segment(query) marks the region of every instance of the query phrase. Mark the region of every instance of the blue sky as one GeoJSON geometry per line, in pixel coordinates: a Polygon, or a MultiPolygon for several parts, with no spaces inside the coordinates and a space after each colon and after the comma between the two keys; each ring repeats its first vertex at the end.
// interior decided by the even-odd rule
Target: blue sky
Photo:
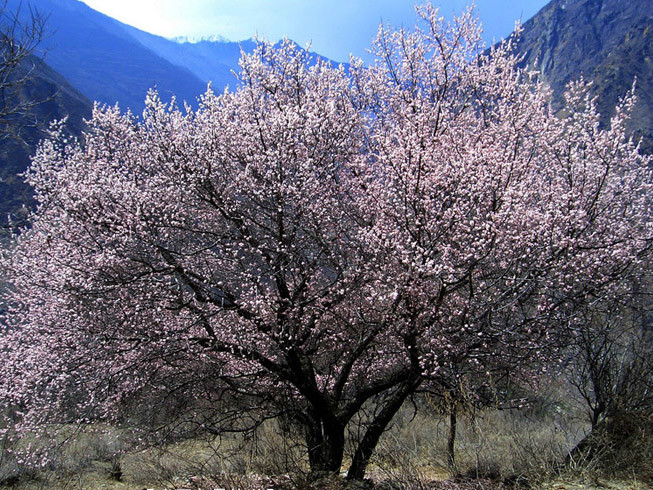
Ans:
{"type": "MultiPolygon", "coordinates": [[[[413,0],[82,0],[89,6],[121,21],[149,32],[167,37],[185,36],[198,37],[221,36],[234,41],[250,38],[256,34],[270,40],[288,37],[303,45],[310,42],[314,51],[337,61],[347,61],[350,53],[363,57],[380,22],[389,23],[395,27],[413,25],[415,18],[413,0]]],[[[519,19],[524,21],[533,16],[549,0],[476,0],[476,7],[483,24],[486,42],[503,38],[512,31],[515,21],[519,19]]],[[[471,0],[435,0],[434,5],[440,5],[442,15],[449,16],[454,12],[459,13],[471,0]]]]}

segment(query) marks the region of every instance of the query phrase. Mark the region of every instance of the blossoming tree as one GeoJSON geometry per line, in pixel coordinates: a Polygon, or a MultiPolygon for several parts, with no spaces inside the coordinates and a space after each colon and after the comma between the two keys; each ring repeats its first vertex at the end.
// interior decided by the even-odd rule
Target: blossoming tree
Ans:
{"type": "Polygon", "coordinates": [[[625,122],[632,100],[627,97],[607,129],[599,129],[598,116],[581,83],[570,87],[565,115],[558,117],[548,108],[549,91],[515,66],[509,42],[484,55],[479,29],[470,11],[448,26],[428,5],[419,10],[422,26],[412,31],[381,29],[374,45],[378,61],[369,69],[355,60],[348,71],[317,62],[287,41],[277,48],[264,44],[241,61],[240,83],[235,91],[204,95],[198,110],[182,112],[150,93],[142,120],[113,108],[96,108],[82,144],[64,140],[57,128],[36,154],[28,177],[40,201],[31,228],[19,235],[16,248],[4,261],[13,285],[1,341],[4,402],[20,409],[23,426],[42,422],[85,421],[116,417],[128,400],[159,396],[189,401],[187,419],[208,431],[243,429],[264,418],[282,414],[303,430],[310,467],[316,474],[341,470],[347,426],[365,407],[372,406],[354,445],[348,477],[362,478],[377,442],[401,405],[420,389],[450,391],[460,377],[474,375],[477,387],[497,373],[520,371],[573,329],[575,308],[611,291],[639,263],[651,236],[649,162],[625,136],[625,122]],[[225,412],[205,409],[227,399],[246,409],[237,420],[226,420],[225,412]]]}

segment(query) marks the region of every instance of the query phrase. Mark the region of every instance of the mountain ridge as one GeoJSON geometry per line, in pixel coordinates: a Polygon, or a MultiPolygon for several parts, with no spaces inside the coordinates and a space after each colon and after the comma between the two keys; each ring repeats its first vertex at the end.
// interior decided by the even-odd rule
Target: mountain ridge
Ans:
{"type": "Polygon", "coordinates": [[[181,42],[172,40],[146,32],[126,24],[121,24],[121,28],[131,37],[156,54],[176,65],[185,68],[199,78],[207,85],[210,81],[213,88],[220,90],[229,85],[234,85],[238,81],[232,72],[238,68],[238,62],[241,56],[241,52],[252,52],[257,44],[254,40],[249,39],[238,42],[228,41],[215,41],[203,40],[196,42],[181,42]]]}
{"type": "MultiPolygon", "coordinates": [[[[40,102],[18,124],[20,131],[0,141],[0,219],[4,224],[6,215],[24,215],[27,207],[34,205],[31,191],[20,176],[26,169],[39,140],[44,137],[51,121],[68,116],[67,129],[72,136],[81,137],[84,118],[90,117],[93,100],[112,106],[118,104],[122,110],[130,109],[137,117],[144,107],[145,94],[154,86],[164,100],[170,100],[174,94],[180,106],[186,102],[196,107],[198,97],[205,93],[210,79],[214,90],[221,91],[225,86],[239,83],[235,74],[242,51],[252,52],[257,44],[251,39],[239,42],[205,40],[194,43],[180,43],[144,32],[94,10],[78,0],[39,0],[31,5],[47,19],[46,26],[48,32],[35,53],[47,61],[32,55],[23,69],[33,71],[33,78],[22,88],[21,97],[40,102]]],[[[7,9],[23,16],[24,25],[29,25],[29,2],[25,0],[7,0],[7,9]]]]}

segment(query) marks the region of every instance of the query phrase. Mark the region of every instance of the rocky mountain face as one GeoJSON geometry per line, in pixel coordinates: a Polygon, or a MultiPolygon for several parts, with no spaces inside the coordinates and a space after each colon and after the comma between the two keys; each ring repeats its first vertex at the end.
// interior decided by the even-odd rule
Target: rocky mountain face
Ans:
{"type": "Polygon", "coordinates": [[[524,64],[540,71],[543,79],[550,84],[555,93],[554,104],[559,104],[567,82],[581,76],[593,82],[593,91],[598,97],[598,107],[603,117],[603,122],[607,123],[619,99],[631,89],[635,80],[638,100],[630,127],[636,137],[643,137],[642,148],[650,153],[653,149],[653,5],[650,0],[554,0],[523,25],[524,30],[517,45],[518,51],[524,55],[524,64]]]}

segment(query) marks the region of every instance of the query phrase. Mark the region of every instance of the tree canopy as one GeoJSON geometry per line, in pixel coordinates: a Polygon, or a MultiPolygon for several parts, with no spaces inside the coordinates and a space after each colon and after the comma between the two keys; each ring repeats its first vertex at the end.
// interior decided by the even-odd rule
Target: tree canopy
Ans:
{"type": "Polygon", "coordinates": [[[0,347],[4,374],[0,387],[4,402],[20,410],[23,424],[117,418],[123,405],[134,399],[188,401],[187,419],[205,431],[244,430],[261,419],[282,414],[303,430],[311,469],[317,473],[341,470],[347,425],[369,403],[374,407],[355,442],[348,477],[362,478],[377,441],[401,405],[418,390],[449,391],[461,377],[473,375],[479,388],[505,375],[528,375],[527,367],[551,354],[573,331],[577,308],[612,292],[641,261],[651,236],[649,160],[624,133],[632,96],[627,95],[607,130],[599,128],[599,116],[582,82],[570,85],[564,115],[554,115],[549,105],[550,91],[531,74],[517,68],[510,41],[486,52],[471,10],[447,25],[431,6],[419,8],[420,25],[412,31],[381,27],[374,45],[377,61],[371,68],[354,59],[348,70],[317,60],[288,41],[276,47],[261,42],[253,54],[243,56],[237,89],[219,94],[207,90],[197,111],[181,110],[150,92],[142,119],[113,107],[96,107],[82,142],[68,141],[56,127],[36,154],[28,178],[41,204],[4,263],[13,284],[0,347]],[[236,417],[214,406],[232,399],[236,417]]]}

